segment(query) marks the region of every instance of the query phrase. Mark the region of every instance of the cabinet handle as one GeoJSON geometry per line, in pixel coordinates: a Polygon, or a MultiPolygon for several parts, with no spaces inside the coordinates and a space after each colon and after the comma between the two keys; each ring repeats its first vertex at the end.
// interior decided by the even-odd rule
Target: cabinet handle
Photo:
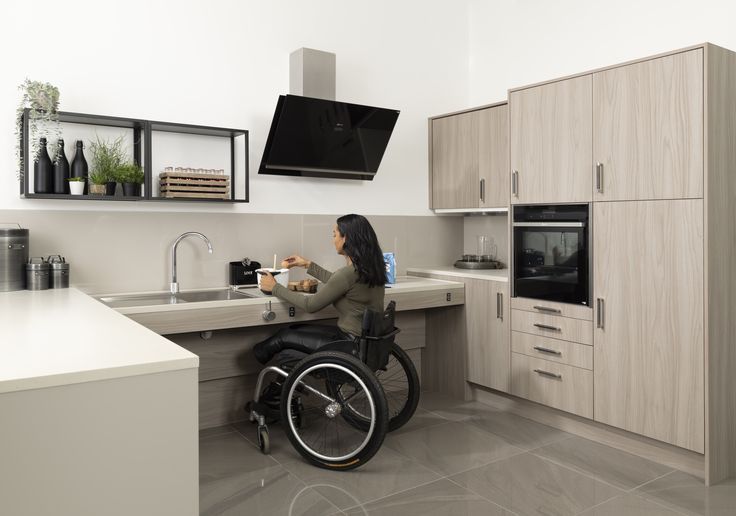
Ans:
{"type": "Polygon", "coordinates": [[[556,308],[534,305],[533,308],[540,311],[553,313],[560,314],[561,314],[561,310],[556,308]]]}
{"type": "Polygon", "coordinates": [[[518,197],[518,176],[519,174],[517,170],[513,170],[512,175],[512,194],[517,197],[518,197]]]}
{"type": "Polygon", "coordinates": [[[596,185],[596,189],[598,193],[603,193],[603,187],[602,183],[603,179],[603,164],[597,161],[595,167],[596,185]]]}
{"type": "Polygon", "coordinates": [[[480,199],[481,203],[485,203],[485,179],[480,179],[480,199]]]}
{"type": "Polygon", "coordinates": [[[501,292],[497,292],[497,318],[503,320],[503,295],[501,292]]]}
{"type": "Polygon", "coordinates": [[[562,352],[548,348],[543,347],[539,346],[535,346],[532,348],[540,352],[552,354],[560,356],[562,356],[562,352]]]}
{"type": "Polygon", "coordinates": [[[562,332],[561,328],[549,325],[538,323],[534,323],[533,325],[538,328],[543,329],[560,332],[561,330],[562,332]]]}
{"type": "Polygon", "coordinates": [[[601,329],[605,329],[605,301],[601,298],[597,298],[596,301],[597,324],[597,328],[601,329]]]}
{"type": "Polygon", "coordinates": [[[563,375],[554,373],[539,369],[534,369],[534,372],[538,373],[538,374],[552,378],[558,379],[562,380],[562,376],[563,375]]]}

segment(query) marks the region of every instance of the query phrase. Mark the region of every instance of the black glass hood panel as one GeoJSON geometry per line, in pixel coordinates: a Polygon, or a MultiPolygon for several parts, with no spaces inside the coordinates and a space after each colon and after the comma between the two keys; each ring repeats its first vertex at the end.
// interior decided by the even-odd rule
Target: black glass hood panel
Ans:
{"type": "Polygon", "coordinates": [[[279,98],[258,174],[263,174],[371,180],[378,169],[399,114],[398,110],[381,108],[292,95],[283,95],[279,98]]]}

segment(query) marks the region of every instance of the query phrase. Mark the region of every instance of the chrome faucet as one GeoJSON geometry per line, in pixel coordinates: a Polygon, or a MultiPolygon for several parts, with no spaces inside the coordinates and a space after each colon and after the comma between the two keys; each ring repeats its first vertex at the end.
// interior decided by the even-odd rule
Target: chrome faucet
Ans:
{"type": "Polygon", "coordinates": [[[208,238],[204,234],[197,232],[186,232],[179,236],[172,245],[171,250],[171,276],[170,291],[172,295],[179,293],[179,286],[177,282],[177,247],[180,242],[187,237],[192,236],[196,236],[202,239],[207,245],[209,254],[213,253],[212,246],[208,238]]]}

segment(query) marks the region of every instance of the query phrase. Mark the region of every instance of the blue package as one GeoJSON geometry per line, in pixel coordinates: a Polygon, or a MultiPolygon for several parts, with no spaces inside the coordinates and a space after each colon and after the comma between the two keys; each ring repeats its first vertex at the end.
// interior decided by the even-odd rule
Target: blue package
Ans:
{"type": "Polygon", "coordinates": [[[386,284],[394,284],[396,281],[396,263],[394,253],[383,253],[384,260],[386,269],[386,284]]]}

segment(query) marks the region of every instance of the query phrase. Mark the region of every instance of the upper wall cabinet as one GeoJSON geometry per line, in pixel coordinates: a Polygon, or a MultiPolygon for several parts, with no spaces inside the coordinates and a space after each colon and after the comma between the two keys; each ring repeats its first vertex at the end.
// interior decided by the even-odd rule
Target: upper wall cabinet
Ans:
{"type": "Polygon", "coordinates": [[[594,201],[699,198],[703,198],[703,49],[689,51],[607,70],[593,74],[593,158],[595,162],[594,201]]]}
{"type": "Polygon", "coordinates": [[[430,119],[430,185],[431,209],[477,209],[504,208],[508,206],[508,114],[506,103],[496,106],[430,119]]]}
{"type": "Polygon", "coordinates": [[[592,99],[591,74],[510,92],[509,99],[510,125],[511,203],[589,202],[592,197],[592,176],[591,172],[592,156],[591,142],[592,134],[592,99]]]}

